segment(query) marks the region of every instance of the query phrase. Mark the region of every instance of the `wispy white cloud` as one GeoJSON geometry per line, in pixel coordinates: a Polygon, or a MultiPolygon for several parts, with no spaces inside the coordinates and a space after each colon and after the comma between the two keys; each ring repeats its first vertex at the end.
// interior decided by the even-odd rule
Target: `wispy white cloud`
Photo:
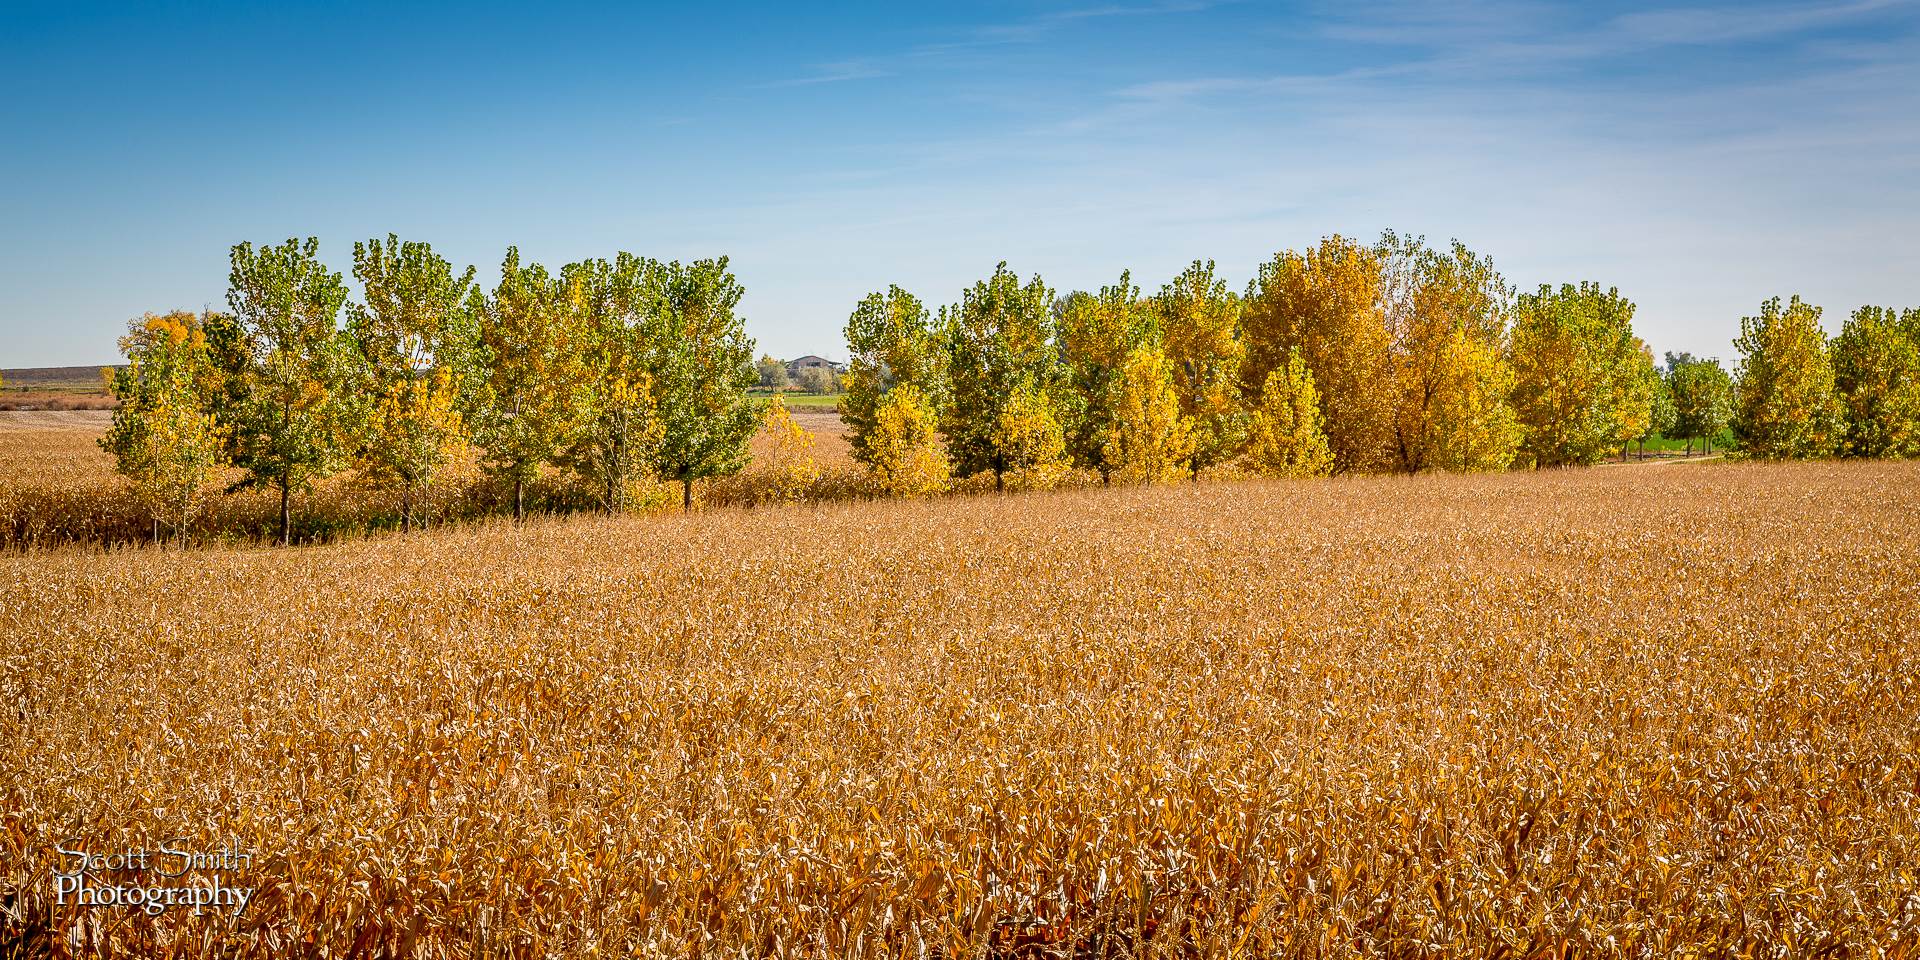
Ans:
{"type": "Polygon", "coordinates": [[[1038,41],[1059,28],[1078,22],[1118,17],[1149,16],[1201,12],[1220,5],[1218,0],[1168,0],[1164,2],[1146,4],[1086,6],[1053,11],[1017,22],[980,27],[975,30],[976,39],[987,42],[1014,43],[1038,41]]]}
{"type": "Polygon", "coordinates": [[[947,40],[918,44],[898,52],[880,53],[817,65],[815,74],[762,85],[768,87],[789,87],[886,77],[905,72],[909,66],[943,60],[958,54],[976,53],[998,47],[1038,43],[1074,25],[1103,19],[1188,14],[1202,12],[1237,0],[1164,0],[1155,3],[1082,6],[1049,11],[1023,20],[972,27],[947,40]]]}
{"type": "Polygon", "coordinates": [[[1872,16],[1920,9],[1915,0],[1854,0],[1814,3],[1766,3],[1679,7],[1633,11],[1597,20],[1584,19],[1565,7],[1532,0],[1468,0],[1455,4],[1436,5],[1392,0],[1386,3],[1334,8],[1319,17],[1319,35],[1336,40],[1426,50],[1435,65],[1471,63],[1485,69],[1622,55],[1673,46],[1708,46],[1772,40],[1854,25],[1872,16]]]}
{"type": "Polygon", "coordinates": [[[807,86],[877,78],[889,76],[891,72],[869,61],[855,59],[819,64],[814,67],[815,72],[807,76],[771,82],[762,86],[769,88],[807,86]]]}
{"type": "Polygon", "coordinates": [[[1609,23],[1611,38],[1623,44],[1643,44],[1649,46],[1733,43],[1763,39],[1850,22],[1862,16],[1912,4],[1898,0],[1860,0],[1856,2],[1803,5],[1774,5],[1762,4],[1641,11],[1621,15],[1609,23]]]}

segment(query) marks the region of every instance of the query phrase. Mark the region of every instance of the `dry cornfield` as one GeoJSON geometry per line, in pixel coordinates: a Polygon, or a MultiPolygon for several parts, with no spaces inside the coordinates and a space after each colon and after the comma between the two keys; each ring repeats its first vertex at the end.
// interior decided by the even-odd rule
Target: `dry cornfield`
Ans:
{"type": "Polygon", "coordinates": [[[1641,467],[1515,475],[1228,483],[464,526],[301,549],[54,551],[0,556],[0,935],[28,956],[792,956],[796,957],[1229,956],[1915,956],[1920,947],[1920,540],[1920,467],[1895,464],[1641,467]],[[239,915],[58,906],[51,878],[62,842],[101,851],[154,846],[172,837],[208,850],[232,840],[255,857],[232,881],[258,889],[239,915]]]}

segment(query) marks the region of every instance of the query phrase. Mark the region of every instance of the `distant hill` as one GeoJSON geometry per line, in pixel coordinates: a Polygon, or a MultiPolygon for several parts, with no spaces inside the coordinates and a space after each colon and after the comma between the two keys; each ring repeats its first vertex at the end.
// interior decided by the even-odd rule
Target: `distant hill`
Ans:
{"type": "Polygon", "coordinates": [[[115,405],[104,384],[99,366],[54,367],[0,369],[0,377],[5,379],[0,389],[0,411],[60,411],[112,409],[115,405]]]}
{"type": "Polygon", "coordinates": [[[100,366],[56,367],[0,369],[0,378],[4,378],[4,389],[8,391],[18,390],[97,393],[105,393],[100,366]]]}

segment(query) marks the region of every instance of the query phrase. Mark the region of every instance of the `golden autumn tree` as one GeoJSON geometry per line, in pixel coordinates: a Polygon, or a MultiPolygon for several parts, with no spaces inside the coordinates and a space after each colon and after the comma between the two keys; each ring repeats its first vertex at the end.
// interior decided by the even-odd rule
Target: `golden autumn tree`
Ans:
{"type": "Polygon", "coordinates": [[[1234,458],[1245,442],[1245,416],[1239,381],[1247,355],[1240,328],[1243,304],[1216,275],[1213,261],[1196,261],[1164,287],[1152,302],[1162,350],[1170,365],[1170,373],[1182,416],[1188,421],[1191,450],[1187,463],[1189,475],[1197,480],[1202,470],[1234,458]]]}
{"type": "Polygon", "coordinates": [[[1920,309],[1901,312],[1875,307],[1863,307],[1854,312],[1832,344],[1832,359],[1844,423],[1841,452],[1852,457],[1901,458],[1920,456],[1920,309]]]}
{"type": "Polygon", "coordinates": [[[766,457],[765,468],[769,476],[768,497],[778,503],[794,503],[804,499],[820,478],[822,471],[814,455],[816,437],[796,421],[780,396],[776,394],[772,397],[763,420],[762,428],[771,438],[771,449],[766,457]]]}
{"type": "Polygon", "coordinates": [[[449,467],[466,458],[469,447],[464,422],[458,410],[458,393],[452,373],[435,369],[416,379],[392,380],[382,390],[365,421],[362,452],[356,461],[367,478],[377,485],[398,490],[402,532],[410,531],[414,523],[419,495],[449,467]]]}
{"type": "Polygon", "coordinates": [[[1335,472],[1365,472],[1389,469],[1392,464],[1393,399],[1390,342],[1380,296],[1383,266],[1377,251],[1336,235],[1303,252],[1284,251],[1263,266],[1248,290],[1242,322],[1247,352],[1240,383],[1258,407],[1270,373],[1285,366],[1295,350],[1313,376],[1335,472]]]}
{"type": "Polygon", "coordinates": [[[1737,370],[1733,427],[1744,454],[1769,459],[1820,457],[1834,453],[1840,435],[1840,409],[1834,391],[1835,377],[1817,307],[1793,297],[1784,307],[1777,296],[1763,303],[1760,316],[1743,318],[1735,347],[1743,354],[1737,370]]]}
{"type": "Polygon", "coordinates": [[[1041,389],[1030,384],[1022,384],[1002,403],[991,437],[992,447],[999,459],[1004,478],[1000,485],[1010,490],[1046,489],[1057,485],[1066,478],[1072,467],[1066,453],[1063,432],[1052,405],[1041,389]]]}
{"type": "Polygon", "coordinates": [[[118,403],[108,433],[97,442],[115,458],[116,470],[129,481],[137,498],[153,519],[156,542],[164,525],[183,546],[191,521],[200,513],[217,470],[225,463],[222,431],[206,401],[214,378],[201,318],[184,311],[158,316],[151,314],[133,322],[119,345],[128,362],[111,373],[110,387],[118,403]]]}
{"type": "Polygon", "coordinates": [[[1420,238],[1402,237],[1389,230],[1376,250],[1383,265],[1381,297],[1389,345],[1392,451],[1396,468],[1409,474],[1432,468],[1451,470],[1493,470],[1511,466],[1522,432],[1508,399],[1513,379],[1504,354],[1512,293],[1489,259],[1475,254],[1457,241],[1446,251],[1434,250],[1420,238]]]}
{"type": "Polygon", "coordinates": [[[939,432],[937,415],[916,385],[907,382],[887,391],[873,410],[871,427],[867,436],[866,453],[870,479],[878,489],[891,496],[918,497],[945,491],[950,485],[951,465],[939,432]]]}
{"type": "Polygon", "coordinates": [[[398,491],[402,531],[410,531],[415,521],[417,501],[448,466],[466,458],[469,449],[466,425],[459,409],[464,378],[472,374],[464,338],[470,333],[464,306],[475,275],[471,266],[459,275],[424,242],[402,242],[390,233],[384,242],[376,239],[354,245],[354,275],[362,284],[366,302],[348,305],[349,329],[358,354],[367,404],[359,420],[353,459],[365,477],[377,486],[398,491]]]}
{"type": "Polygon", "coordinates": [[[1333,455],[1322,425],[1321,405],[1311,372],[1297,351],[1291,351],[1283,364],[1269,372],[1251,417],[1247,461],[1257,471],[1268,476],[1285,477],[1321,476],[1333,471],[1333,455]]]}
{"type": "Polygon", "coordinates": [[[1104,459],[1124,482],[1174,483],[1191,474],[1195,440],[1192,420],[1183,414],[1170,362],[1163,352],[1149,345],[1133,349],[1125,360],[1120,377],[1112,386],[1113,398],[1107,402],[1113,414],[1113,423],[1105,441],[1104,459]]]}

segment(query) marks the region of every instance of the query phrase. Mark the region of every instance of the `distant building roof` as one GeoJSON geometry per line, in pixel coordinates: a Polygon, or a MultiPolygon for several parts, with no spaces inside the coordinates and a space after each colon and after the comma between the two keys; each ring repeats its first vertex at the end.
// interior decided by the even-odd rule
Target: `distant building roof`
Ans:
{"type": "Polygon", "coordinates": [[[811,368],[826,368],[837,372],[846,369],[843,364],[815,355],[806,355],[787,362],[788,371],[796,371],[811,368]]]}

